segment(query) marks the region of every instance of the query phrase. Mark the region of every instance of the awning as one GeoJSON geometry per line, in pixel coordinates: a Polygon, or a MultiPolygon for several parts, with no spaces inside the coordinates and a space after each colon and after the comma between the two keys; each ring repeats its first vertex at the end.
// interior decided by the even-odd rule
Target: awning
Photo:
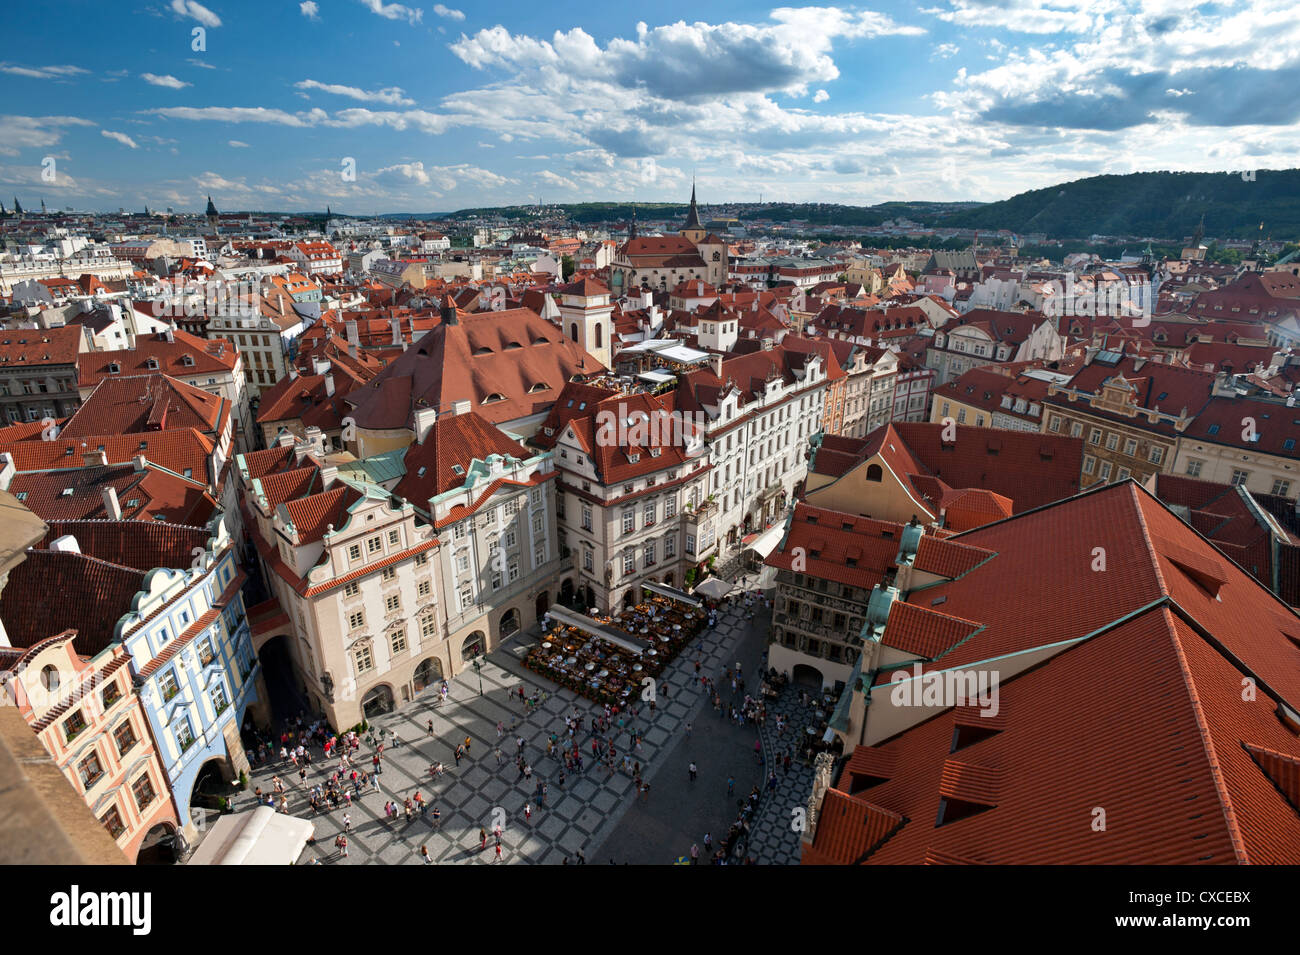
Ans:
{"type": "Polygon", "coordinates": [[[777,547],[785,533],[785,525],[782,521],[761,534],[747,546],[748,550],[756,552],[760,559],[764,559],[777,547]]]}
{"type": "Polygon", "coordinates": [[[641,586],[645,589],[657,594],[696,608],[702,607],[702,601],[689,595],[684,592],[668,586],[649,581],[644,581],[641,586]]]}
{"type": "Polygon", "coordinates": [[[695,587],[695,592],[711,599],[719,600],[734,589],[734,584],[721,578],[715,577],[710,577],[695,587]]]}
{"type": "Polygon", "coordinates": [[[574,627],[586,634],[606,641],[622,648],[634,654],[641,654],[649,645],[607,625],[603,625],[583,615],[575,613],[559,605],[552,605],[547,612],[551,618],[565,625],[574,627]]]}
{"type": "Polygon", "coordinates": [[[296,862],[310,839],[314,838],[314,826],[310,821],[280,813],[268,806],[260,806],[251,812],[220,816],[188,861],[188,865],[288,865],[296,862]]]}

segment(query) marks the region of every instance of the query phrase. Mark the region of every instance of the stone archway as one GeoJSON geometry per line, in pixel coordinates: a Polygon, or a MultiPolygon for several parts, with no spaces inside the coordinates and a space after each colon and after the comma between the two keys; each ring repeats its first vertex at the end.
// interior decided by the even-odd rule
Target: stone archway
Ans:
{"type": "Polygon", "coordinates": [[[413,684],[415,693],[420,693],[431,686],[440,683],[443,678],[443,672],[441,660],[435,656],[431,656],[422,661],[417,667],[413,676],[413,684]]]}
{"type": "Polygon", "coordinates": [[[791,676],[792,681],[795,685],[807,687],[820,691],[824,685],[824,679],[820,670],[808,664],[801,663],[794,666],[791,676]]]}
{"type": "Polygon", "coordinates": [[[507,639],[517,633],[521,628],[520,614],[517,608],[512,607],[506,611],[503,615],[498,625],[499,642],[507,639]]]}
{"type": "Polygon", "coordinates": [[[370,719],[392,712],[395,707],[393,689],[385,683],[374,687],[365,694],[362,700],[362,707],[365,718],[370,719]]]}
{"type": "Polygon", "coordinates": [[[461,655],[462,662],[468,664],[477,656],[486,653],[486,635],[481,631],[475,631],[462,642],[461,655]]]}
{"type": "Polygon", "coordinates": [[[535,603],[535,608],[536,618],[540,621],[551,605],[550,597],[548,592],[544,591],[538,594],[535,603]]]}
{"type": "Polygon", "coordinates": [[[171,822],[162,822],[150,828],[143,839],[135,860],[136,865],[172,865],[177,863],[177,829],[171,822]]]}

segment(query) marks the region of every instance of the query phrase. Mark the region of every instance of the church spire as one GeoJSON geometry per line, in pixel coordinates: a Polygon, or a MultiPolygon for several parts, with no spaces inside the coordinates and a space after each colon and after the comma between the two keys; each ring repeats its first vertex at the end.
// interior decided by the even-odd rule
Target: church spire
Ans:
{"type": "Polygon", "coordinates": [[[686,221],[683,227],[683,231],[693,229],[702,229],[699,218],[696,194],[695,182],[693,177],[692,186],[692,191],[686,221]]]}
{"type": "Polygon", "coordinates": [[[629,230],[629,240],[637,238],[636,229],[637,224],[636,221],[636,208],[634,202],[632,206],[631,220],[629,230]]]}

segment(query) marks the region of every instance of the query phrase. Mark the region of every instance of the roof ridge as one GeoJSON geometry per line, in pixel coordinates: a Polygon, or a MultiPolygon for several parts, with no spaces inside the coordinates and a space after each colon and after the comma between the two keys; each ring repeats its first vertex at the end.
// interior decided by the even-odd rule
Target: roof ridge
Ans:
{"type": "MultiPolygon", "coordinates": [[[[1188,698],[1204,750],[1214,788],[1218,792],[1226,826],[1237,861],[1242,865],[1250,862],[1228,788],[1224,783],[1224,775],[1196,686],[1177,629],[1178,615],[1167,605],[1160,608],[1165,620],[1173,651],[1188,694],[1188,698]]],[[[1171,596],[1169,603],[1175,604],[1171,596]]]]}

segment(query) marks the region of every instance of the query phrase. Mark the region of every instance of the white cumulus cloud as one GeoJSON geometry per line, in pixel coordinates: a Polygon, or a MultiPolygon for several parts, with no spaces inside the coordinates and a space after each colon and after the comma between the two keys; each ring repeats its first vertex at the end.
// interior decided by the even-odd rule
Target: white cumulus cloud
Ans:
{"type": "Polygon", "coordinates": [[[223,24],[219,16],[212,11],[195,0],[172,0],[170,7],[177,15],[192,19],[206,27],[219,27],[223,24]]]}
{"type": "Polygon", "coordinates": [[[151,73],[142,73],[141,78],[151,85],[161,87],[178,90],[192,85],[170,75],[159,75],[151,73]]]}
{"type": "Polygon", "coordinates": [[[137,144],[132,138],[125,134],[120,132],[101,129],[101,135],[107,138],[112,139],[132,149],[138,148],[137,144]]]}

